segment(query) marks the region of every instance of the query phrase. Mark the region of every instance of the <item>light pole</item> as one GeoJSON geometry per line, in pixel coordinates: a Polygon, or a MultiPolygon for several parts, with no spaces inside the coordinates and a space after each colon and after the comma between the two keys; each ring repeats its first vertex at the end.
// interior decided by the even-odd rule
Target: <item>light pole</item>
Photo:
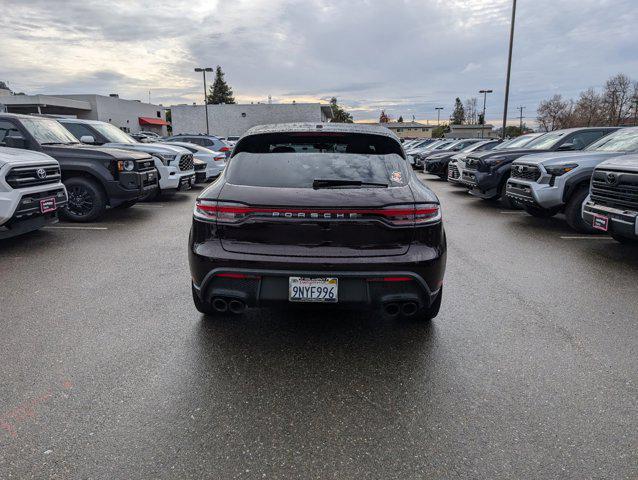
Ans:
{"type": "MultiPolygon", "coordinates": [[[[483,89],[478,91],[481,94],[483,94],[484,98],[482,113],[482,125],[485,125],[486,105],[486,97],[488,93],[493,93],[493,90],[489,89],[483,89]]],[[[481,130],[481,138],[484,138],[484,126],[481,130]]]]}
{"type": "Polygon", "coordinates": [[[527,108],[523,106],[519,106],[518,109],[520,112],[520,123],[519,127],[521,135],[522,135],[523,131],[523,109],[527,108]]]}
{"type": "Polygon", "coordinates": [[[509,97],[510,78],[512,57],[513,44],[514,34],[515,20],[516,8],[516,0],[513,0],[512,9],[512,13],[510,29],[509,49],[508,58],[505,95],[503,117],[502,134],[502,138],[505,139],[505,134],[507,119],[507,113],[509,97]]]}
{"type": "Polygon", "coordinates": [[[440,112],[445,108],[443,107],[435,107],[435,110],[437,110],[437,126],[440,125],[440,112]]]}
{"type": "Polygon", "coordinates": [[[202,72],[203,76],[204,90],[205,114],[206,118],[206,132],[208,136],[210,133],[209,129],[208,108],[207,94],[206,77],[206,72],[212,72],[213,68],[209,67],[205,67],[199,68],[199,67],[194,69],[195,72],[202,72]]]}

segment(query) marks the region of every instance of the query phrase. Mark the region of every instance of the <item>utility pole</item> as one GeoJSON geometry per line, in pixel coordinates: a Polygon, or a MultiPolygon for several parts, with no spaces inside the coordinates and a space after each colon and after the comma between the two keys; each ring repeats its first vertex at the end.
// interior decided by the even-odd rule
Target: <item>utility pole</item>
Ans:
{"type": "MultiPolygon", "coordinates": [[[[484,98],[482,113],[482,125],[485,125],[486,121],[485,122],[486,108],[486,97],[488,93],[493,93],[493,90],[489,89],[483,89],[478,91],[481,94],[483,94],[484,98]]],[[[482,128],[481,131],[481,138],[484,138],[484,128],[482,128]]]]}
{"type": "Polygon", "coordinates": [[[203,76],[204,92],[205,116],[206,116],[206,132],[208,136],[210,133],[209,129],[208,108],[207,94],[206,77],[206,72],[212,72],[214,68],[210,67],[199,67],[194,69],[195,72],[202,72],[203,76]]]}
{"type": "Polygon", "coordinates": [[[440,125],[440,112],[445,108],[443,107],[435,107],[435,110],[437,110],[437,126],[440,125]]]}
{"type": "Polygon", "coordinates": [[[634,104],[634,125],[637,126],[638,126],[638,96],[637,96],[633,98],[634,104]]]}
{"type": "Polygon", "coordinates": [[[518,109],[520,112],[520,126],[519,126],[521,134],[523,133],[523,109],[527,108],[523,106],[519,106],[518,109]]]}
{"type": "Polygon", "coordinates": [[[508,62],[506,80],[506,84],[504,106],[503,117],[502,134],[502,138],[505,139],[505,132],[507,121],[507,114],[509,98],[510,79],[511,71],[511,67],[513,46],[514,32],[515,22],[516,4],[516,0],[513,0],[512,9],[512,13],[510,29],[509,49],[508,58],[508,62]]]}

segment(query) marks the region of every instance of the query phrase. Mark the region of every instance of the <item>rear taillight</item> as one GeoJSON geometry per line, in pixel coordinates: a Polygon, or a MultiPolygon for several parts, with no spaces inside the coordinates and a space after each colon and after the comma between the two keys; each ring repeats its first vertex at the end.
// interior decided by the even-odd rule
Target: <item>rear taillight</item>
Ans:
{"type": "Polygon", "coordinates": [[[230,151],[230,148],[225,146],[221,148],[218,150],[221,152],[226,152],[230,151]]]}
{"type": "Polygon", "coordinates": [[[436,222],[441,219],[441,212],[439,204],[418,204],[410,208],[390,208],[382,210],[384,218],[391,224],[398,226],[415,225],[419,225],[436,222]]]}
{"type": "Polygon", "coordinates": [[[249,217],[271,218],[277,220],[313,220],[326,221],[368,220],[376,219],[394,226],[409,226],[420,225],[437,222],[442,218],[439,204],[418,204],[411,206],[396,206],[379,209],[341,209],[295,208],[283,207],[279,208],[265,207],[249,207],[239,203],[223,202],[201,199],[197,199],[193,215],[198,219],[223,223],[237,223],[249,217]]]}
{"type": "Polygon", "coordinates": [[[199,219],[209,221],[215,221],[219,223],[235,223],[239,222],[245,218],[247,214],[254,210],[239,204],[227,202],[218,202],[210,200],[197,199],[194,211],[194,216],[199,219]]]}
{"type": "Polygon", "coordinates": [[[213,157],[214,159],[214,161],[222,161],[226,159],[226,157],[224,156],[217,156],[213,157]]]}

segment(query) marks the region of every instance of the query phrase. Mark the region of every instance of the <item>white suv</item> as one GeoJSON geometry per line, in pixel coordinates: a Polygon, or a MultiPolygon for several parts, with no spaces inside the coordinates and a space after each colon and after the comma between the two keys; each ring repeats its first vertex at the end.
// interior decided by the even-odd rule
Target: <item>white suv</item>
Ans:
{"type": "Polygon", "coordinates": [[[38,229],[48,224],[57,223],[58,219],[58,211],[66,206],[67,200],[66,190],[61,181],[61,173],[58,161],[43,153],[19,149],[0,147],[0,239],[12,237],[38,229]]]}

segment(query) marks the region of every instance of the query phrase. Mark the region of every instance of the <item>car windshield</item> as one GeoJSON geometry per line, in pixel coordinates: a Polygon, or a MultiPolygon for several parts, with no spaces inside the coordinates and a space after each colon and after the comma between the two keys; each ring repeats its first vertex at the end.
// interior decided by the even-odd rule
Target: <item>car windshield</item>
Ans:
{"type": "Polygon", "coordinates": [[[138,142],[130,136],[115,126],[111,124],[105,123],[97,123],[92,125],[96,130],[106,138],[108,142],[113,143],[127,143],[134,144],[138,142]]]}
{"type": "Polygon", "coordinates": [[[465,147],[465,148],[460,151],[460,152],[465,153],[474,151],[481,147],[490,143],[492,142],[484,141],[480,141],[482,142],[477,142],[465,147]]]}
{"type": "Polygon", "coordinates": [[[406,184],[409,177],[405,167],[405,161],[397,155],[380,156],[376,155],[355,155],[311,153],[304,155],[293,153],[282,153],[277,155],[240,153],[230,162],[226,176],[229,183],[237,185],[284,188],[314,188],[317,180],[336,183],[343,182],[351,183],[348,189],[353,187],[352,183],[372,184],[379,186],[402,186],[406,184]]]}
{"type": "Polygon", "coordinates": [[[80,141],[67,130],[58,122],[56,120],[45,118],[30,117],[21,119],[22,123],[26,129],[35,139],[40,145],[53,144],[75,144],[80,141]]]}
{"type": "Polygon", "coordinates": [[[561,141],[566,134],[566,131],[556,131],[554,132],[550,132],[543,135],[525,145],[524,144],[525,149],[540,150],[547,150],[553,148],[557,143],[561,141]]]}
{"type": "Polygon", "coordinates": [[[525,135],[514,138],[506,141],[494,148],[494,150],[509,149],[513,149],[522,147],[526,145],[539,137],[543,134],[533,134],[531,135],[525,135]]]}
{"type": "Polygon", "coordinates": [[[638,128],[630,128],[618,131],[599,140],[588,147],[584,150],[593,151],[625,152],[631,152],[638,151],[638,128]]]}

